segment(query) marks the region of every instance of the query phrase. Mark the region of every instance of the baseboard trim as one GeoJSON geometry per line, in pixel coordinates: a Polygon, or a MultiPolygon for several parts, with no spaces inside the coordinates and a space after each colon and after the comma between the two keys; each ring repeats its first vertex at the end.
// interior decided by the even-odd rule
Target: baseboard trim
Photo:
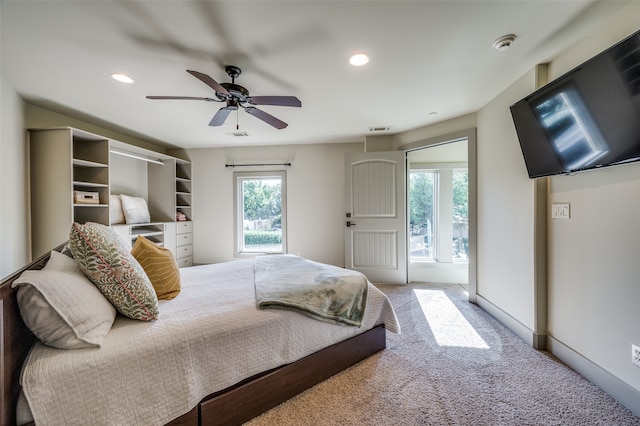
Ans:
{"type": "Polygon", "coordinates": [[[480,295],[476,295],[477,297],[476,304],[496,319],[529,345],[537,349],[537,340],[532,330],[510,315],[480,295]]]}
{"type": "Polygon", "coordinates": [[[525,342],[538,350],[545,350],[551,353],[560,360],[634,413],[636,416],[640,416],[640,392],[556,339],[550,336],[539,334],[534,332],[519,321],[481,296],[477,294],[477,305],[487,312],[525,342]]]}
{"type": "Polygon", "coordinates": [[[637,416],[640,416],[640,392],[610,373],[564,344],[550,336],[547,339],[548,350],[555,356],[574,370],[615,399],[631,411],[637,416]]]}

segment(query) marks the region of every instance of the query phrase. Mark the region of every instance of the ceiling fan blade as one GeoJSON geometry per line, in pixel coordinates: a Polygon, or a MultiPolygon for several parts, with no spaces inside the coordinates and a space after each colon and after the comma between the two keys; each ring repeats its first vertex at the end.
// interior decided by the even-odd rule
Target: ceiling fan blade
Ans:
{"type": "Polygon", "coordinates": [[[219,109],[212,119],[209,124],[209,126],[221,126],[225,121],[228,116],[231,112],[232,111],[237,110],[237,107],[231,107],[227,106],[219,109]]]}
{"type": "Polygon", "coordinates": [[[146,96],[147,99],[162,100],[201,100],[211,102],[219,102],[221,101],[215,99],[204,97],[196,97],[176,96],[146,96]]]}
{"type": "Polygon", "coordinates": [[[254,96],[246,98],[248,102],[254,105],[271,105],[282,106],[297,107],[301,107],[301,101],[297,97],[293,96],[254,96]]]}
{"type": "Polygon", "coordinates": [[[278,129],[287,128],[288,124],[265,112],[261,110],[254,107],[246,107],[245,109],[247,113],[258,118],[262,120],[268,124],[278,129]]]}
{"type": "Polygon", "coordinates": [[[229,92],[222,86],[209,76],[205,74],[196,71],[186,70],[191,74],[206,84],[210,87],[216,92],[225,95],[229,95],[229,92]]]}

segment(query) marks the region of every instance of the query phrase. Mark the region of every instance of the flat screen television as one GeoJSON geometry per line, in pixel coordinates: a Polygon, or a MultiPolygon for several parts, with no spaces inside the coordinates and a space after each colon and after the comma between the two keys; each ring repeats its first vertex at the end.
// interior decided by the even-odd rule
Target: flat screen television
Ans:
{"type": "Polygon", "coordinates": [[[634,34],[553,81],[514,104],[510,108],[529,177],[534,178],[553,175],[573,173],[579,171],[632,162],[640,160],[640,30],[634,34]]]}

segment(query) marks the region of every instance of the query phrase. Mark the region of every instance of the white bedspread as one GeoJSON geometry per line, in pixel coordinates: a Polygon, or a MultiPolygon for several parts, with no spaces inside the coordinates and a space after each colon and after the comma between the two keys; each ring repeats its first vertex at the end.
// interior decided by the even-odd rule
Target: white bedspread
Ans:
{"type": "Polygon", "coordinates": [[[361,328],[318,321],[298,312],[281,310],[259,310],[255,303],[253,260],[233,262],[182,269],[182,291],[176,299],[160,302],[160,318],[154,322],[141,322],[119,316],[99,349],[59,350],[36,343],[24,364],[21,379],[23,390],[37,425],[162,425],[191,410],[205,396],[228,387],[252,375],[295,361],[320,349],[384,323],[388,330],[399,333],[400,329],[396,316],[386,296],[370,284],[364,321],[361,328]]]}

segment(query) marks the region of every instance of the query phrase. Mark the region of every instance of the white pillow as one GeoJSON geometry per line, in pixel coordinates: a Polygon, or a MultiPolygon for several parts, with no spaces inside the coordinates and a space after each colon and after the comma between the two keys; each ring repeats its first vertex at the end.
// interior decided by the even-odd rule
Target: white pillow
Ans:
{"type": "Polygon", "coordinates": [[[120,195],[110,195],[110,224],[125,224],[125,218],[124,214],[120,195]]]}
{"type": "Polygon", "coordinates": [[[150,222],[150,215],[145,198],[129,196],[122,194],[120,196],[122,204],[122,208],[127,224],[148,223],[150,222]]]}
{"type": "Polygon", "coordinates": [[[17,298],[20,311],[24,322],[43,344],[61,349],[73,349],[99,347],[111,328],[116,316],[115,308],[109,302],[82,272],[75,260],[53,250],[50,259],[42,270],[26,270],[11,286],[18,287],[17,298]]]}

